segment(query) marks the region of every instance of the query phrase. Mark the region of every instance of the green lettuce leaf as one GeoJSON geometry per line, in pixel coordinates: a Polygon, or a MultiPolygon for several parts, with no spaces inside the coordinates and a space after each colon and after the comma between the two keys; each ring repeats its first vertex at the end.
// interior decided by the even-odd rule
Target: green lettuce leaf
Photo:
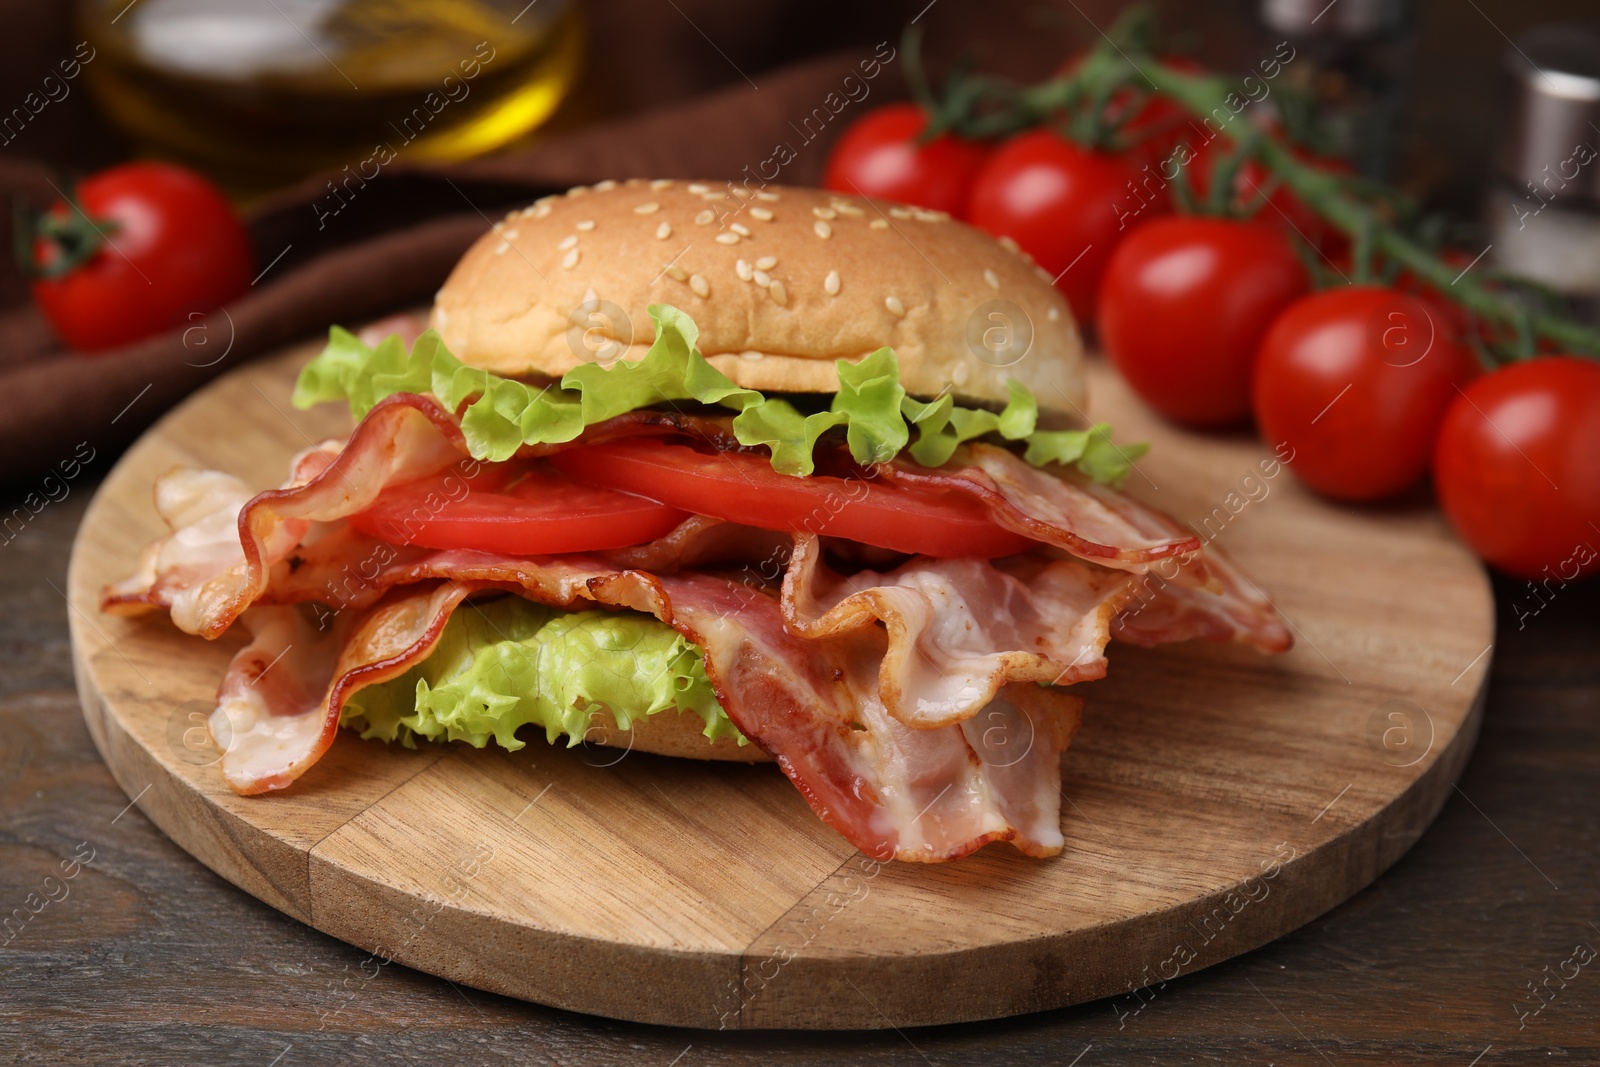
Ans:
{"type": "Polygon", "coordinates": [[[360,731],[362,737],[415,745],[415,738],[461,740],[480,748],[492,740],[510,751],[524,747],[515,732],[529,723],[543,728],[549,742],[566,733],[569,747],[581,742],[595,708],[606,708],[625,729],[640,715],[695,713],[704,721],[706,738],[731,737],[748,744],[718,703],[704,670],[702,650],[650,615],[627,611],[563,611],[510,595],[492,602],[463,604],[450,618],[432,654],[396,679],[356,691],[342,710],[341,724],[360,731]]]}
{"type": "Polygon", "coordinates": [[[673,306],[651,305],[656,338],[641,360],[581,364],[556,383],[537,385],[509,379],[460,363],[432,330],[421,335],[408,353],[396,336],[371,349],[346,330],[333,328],[327,348],[300,373],[293,398],[297,407],[344,399],[358,420],[386,397],[400,392],[431,393],[459,414],[468,449],[475,458],[501,462],[514,456],[521,446],[572,441],[589,425],[641,408],[684,403],[721,406],[737,412],[732,431],[743,445],[767,447],[776,471],[797,476],[813,474],[815,445],[825,432],[841,427],[853,458],[864,466],[888,461],[903,451],[925,466],[943,466],[961,443],[990,435],[1025,443],[1028,463],[1062,463],[1097,481],[1118,485],[1147,446],[1113,445],[1106,425],[1080,431],[1038,431],[1036,399],[1019,381],[1008,381],[1009,401],[1000,412],[958,406],[948,393],[927,404],[906,396],[894,351],[885,347],[856,362],[835,361],[840,385],[828,411],[804,414],[787,400],[740,387],[712,366],[697,349],[698,329],[689,316],[673,306]]]}

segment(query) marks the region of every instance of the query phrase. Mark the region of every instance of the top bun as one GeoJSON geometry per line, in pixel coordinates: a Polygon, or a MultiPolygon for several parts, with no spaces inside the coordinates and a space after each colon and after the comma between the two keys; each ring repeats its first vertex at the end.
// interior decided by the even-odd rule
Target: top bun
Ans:
{"type": "Polygon", "coordinates": [[[968,401],[1003,405],[1010,377],[1031,388],[1042,410],[1079,418],[1085,401],[1079,337],[1066,301],[1023,253],[940,213],[811,189],[636,180],[577,188],[513,213],[470,248],[437,295],[430,323],[462,362],[509,376],[559,376],[583,362],[642,358],[654,336],[647,306],[670,303],[688,313],[699,327],[698,347],[713,365],[742,387],[779,392],[836,392],[836,359],[857,360],[886,345],[897,352],[902,382],[910,395],[931,398],[948,391],[968,401]]]}

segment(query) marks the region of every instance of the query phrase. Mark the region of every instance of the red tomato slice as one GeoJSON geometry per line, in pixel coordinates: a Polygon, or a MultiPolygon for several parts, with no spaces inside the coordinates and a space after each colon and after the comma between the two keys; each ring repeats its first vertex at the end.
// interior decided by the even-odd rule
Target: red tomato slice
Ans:
{"type": "Polygon", "coordinates": [[[543,469],[521,470],[504,465],[485,466],[483,474],[469,479],[451,470],[386,489],[369,508],[348,520],[357,530],[396,543],[443,549],[472,549],[518,555],[540,555],[593,551],[639,544],[664,536],[687,517],[686,513],[652,499],[577,482],[543,469]]]}
{"type": "Polygon", "coordinates": [[[615,489],[642,494],[695,513],[767,529],[835,536],[895,551],[939,557],[993,558],[1028,550],[1035,541],[995,524],[982,506],[959,494],[827,475],[796,477],[775,472],[764,455],[730,452],[707,454],[688,446],[636,439],[582,447],[555,454],[550,461],[570,477],[615,489]]]}

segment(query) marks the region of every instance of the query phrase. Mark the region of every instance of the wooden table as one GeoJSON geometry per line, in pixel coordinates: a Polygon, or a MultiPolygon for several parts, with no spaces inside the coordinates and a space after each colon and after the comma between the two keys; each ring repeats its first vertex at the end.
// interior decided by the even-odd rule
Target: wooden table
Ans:
{"type": "MultiPolygon", "coordinates": [[[[69,542],[93,488],[87,475],[0,548],[0,898],[0,921],[35,892],[52,898],[16,932],[0,932],[0,1062],[233,1063],[280,1067],[356,1057],[368,1062],[700,1064],[876,1063],[1227,1064],[1435,1064],[1600,1063],[1600,957],[1572,974],[1575,945],[1600,946],[1600,584],[1546,593],[1544,608],[1518,583],[1499,581],[1500,631],[1486,720],[1475,757],[1433,829],[1375,885],[1305,928],[1259,951],[1145,994],[1009,1020],[922,1030],[843,1034],[697,1032],[615,1023],[504,999],[394,966],[362,970],[366,954],[300,925],[230,886],[164,838],[117,789],[86,734],[71,676],[64,591],[69,542]],[[1547,985],[1539,1013],[1528,983],[1547,985]]],[[[13,492],[0,497],[0,515],[21,503],[13,492]]]]}

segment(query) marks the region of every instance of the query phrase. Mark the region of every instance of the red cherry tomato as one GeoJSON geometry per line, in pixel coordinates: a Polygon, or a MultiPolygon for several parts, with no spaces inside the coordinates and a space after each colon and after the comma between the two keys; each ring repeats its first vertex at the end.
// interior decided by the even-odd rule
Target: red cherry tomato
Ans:
{"type": "Polygon", "coordinates": [[[32,282],[33,296],[59,335],[69,346],[86,352],[121,346],[181,324],[186,313],[209,311],[242,293],[250,283],[252,259],[248,236],[233,209],[215,185],[188,170],[164,163],[140,162],[116,166],[82,181],[76,188],[76,208],[59,201],[46,215],[34,248],[36,268],[45,275],[32,282]],[[71,243],[86,240],[87,258],[58,277],[49,276],[68,262],[71,243]],[[74,231],[61,240],[52,240],[47,232],[65,227],[74,231]],[[95,234],[90,219],[106,234],[103,239],[95,234]]]}
{"type": "Polygon", "coordinates": [[[1441,505],[1460,536],[1488,563],[1516,577],[1568,581],[1600,569],[1600,379],[1600,362],[1565,356],[1549,356],[1513,364],[1474,381],[1451,403],[1439,433],[1433,466],[1441,505]]]}
{"type": "Polygon", "coordinates": [[[874,109],[849,126],[832,149],[824,174],[822,187],[840,192],[903,202],[963,217],[972,181],[990,151],[989,145],[943,134],[924,144],[917,143],[929,120],[919,105],[899,102],[874,109]]]}
{"type": "Polygon", "coordinates": [[[472,549],[519,555],[574,553],[629,546],[662,537],[689,516],[685,513],[644,497],[577,482],[540,468],[520,469],[506,463],[487,466],[477,478],[467,479],[452,470],[387,488],[366,510],[348,519],[351,527],[394,543],[445,549],[472,549]]]}
{"type": "Polygon", "coordinates": [[[1289,306],[1271,325],[1258,353],[1252,388],[1253,407],[1262,438],[1280,450],[1296,473],[1316,490],[1340,500],[1371,501],[1394,495],[1416,482],[1426,471],[1437,429],[1459,385],[1474,373],[1471,355],[1451,339],[1435,308],[1413,296],[1382,287],[1350,286],[1312,294],[1289,306]]]}
{"type": "Polygon", "coordinates": [[[551,456],[551,463],[568,476],[602,486],[648,496],[686,511],[768,529],[835,536],[895,551],[941,557],[993,558],[1027,550],[1036,542],[995,524],[981,505],[954,493],[823,475],[796,477],[775,472],[766,456],[741,452],[703,453],[689,446],[642,439],[630,439],[570,449],[551,456]]]}
{"type": "Polygon", "coordinates": [[[1102,346],[1139,396],[1170,420],[1193,426],[1221,426],[1249,416],[1252,367],[1262,338],[1279,312],[1307,291],[1311,282],[1298,256],[1277,230],[1258,223],[1206,217],[1168,216],[1140,225],[1116,247],[1102,282],[1096,313],[1102,346]]]}
{"type": "Polygon", "coordinates": [[[1089,322],[1102,275],[1116,245],[1133,225],[1169,210],[1166,191],[1157,178],[1137,185],[1142,164],[1135,156],[1115,155],[1082,148],[1047,129],[1020,135],[1001,146],[979,172],[973,189],[967,218],[993,235],[1011,237],[1054,278],[1081,324],[1089,322]]]}

